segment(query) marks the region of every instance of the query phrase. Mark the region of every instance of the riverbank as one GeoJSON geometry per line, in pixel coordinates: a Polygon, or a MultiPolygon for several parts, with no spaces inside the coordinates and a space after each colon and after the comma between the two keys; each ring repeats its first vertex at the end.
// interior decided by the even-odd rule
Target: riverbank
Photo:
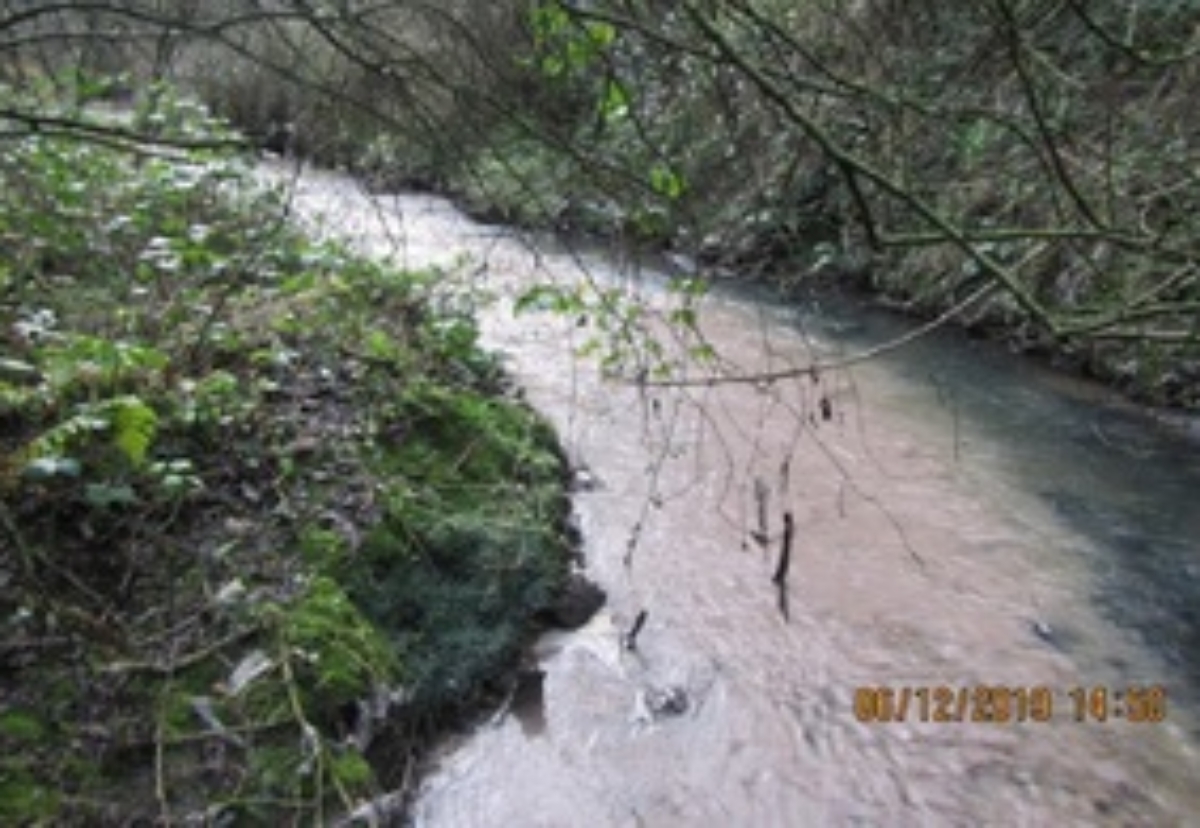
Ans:
{"type": "MultiPolygon", "coordinates": [[[[0,820],[7,824],[178,821],[327,824],[389,793],[400,808],[426,745],[449,724],[508,690],[512,669],[533,633],[556,620],[572,564],[564,457],[552,430],[521,401],[497,360],[480,348],[473,318],[454,310],[439,270],[402,271],[374,263],[338,244],[307,240],[288,224],[288,193],[255,185],[243,159],[213,151],[168,158],[31,135],[6,141],[0,161],[0,217],[3,356],[0,360],[0,618],[0,820]]],[[[179,101],[163,120],[190,135],[222,133],[200,110],[179,101]]]]}

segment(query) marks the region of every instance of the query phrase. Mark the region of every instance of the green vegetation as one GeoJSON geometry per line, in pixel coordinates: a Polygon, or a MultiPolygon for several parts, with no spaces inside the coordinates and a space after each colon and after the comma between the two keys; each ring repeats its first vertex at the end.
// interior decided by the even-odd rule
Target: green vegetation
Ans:
{"type": "MultiPolygon", "coordinates": [[[[479,349],[473,320],[441,311],[443,274],[389,271],[338,246],[309,242],[286,224],[284,194],[253,185],[244,159],[225,150],[106,143],[32,133],[0,139],[0,688],[0,823],[94,824],[196,820],[216,824],[321,824],[402,782],[407,764],[437,724],[479,700],[512,664],[537,612],[553,601],[568,572],[562,461],[551,429],[511,399],[499,365],[479,349]]],[[[163,88],[141,116],[164,138],[229,143],[233,133],[163,88]]],[[[0,90],[0,105],[26,105],[12,90],[0,90]]]]}
{"type": "MultiPolygon", "coordinates": [[[[784,300],[815,285],[866,288],[915,313],[954,319],[1107,379],[1144,400],[1179,406],[1200,407],[1200,277],[1197,116],[1190,94],[1200,76],[1196,3],[1105,0],[1049,4],[1004,0],[980,5],[878,0],[851,3],[681,0],[677,3],[454,0],[433,4],[269,0],[248,10],[237,4],[104,0],[76,10],[55,6],[0,12],[0,81],[72,101],[125,96],[153,114],[167,79],[196,92],[262,146],[353,168],[378,187],[427,186],[456,195],[473,211],[511,221],[599,234],[626,246],[669,248],[697,264],[695,275],[771,280],[784,300]]],[[[71,113],[40,105],[6,113],[17,126],[49,133],[97,135],[71,113]]],[[[141,118],[141,134],[169,133],[173,122],[141,118]]]]}
{"type": "Polygon", "coordinates": [[[599,234],[623,245],[673,249],[697,265],[672,285],[678,307],[659,314],[607,285],[534,285],[518,305],[565,313],[594,329],[582,350],[621,376],[661,380],[701,362],[716,373],[725,365],[700,334],[697,305],[712,274],[772,280],[784,299],[815,284],[864,286],[924,315],[943,313],[1084,368],[1150,401],[1200,408],[1200,117],[1192,99],[1200,74],[1194,2],[893,2],[458,0],[427,4],[105,0],[86,4],[0,3],[0,642],[0,823],[162,821],[320,822],[404,778],[412,750],[429,724],[484,695],[565,578],[561,460],[546,425],[509,399],[499,366],[478,348],[472,319],[436,312],[443,274],[390,272],[335,245],[307,242],[286,225],[286,195],[250,185],[246,143],[352,168],[380,187],[433,186],[501,219],[599,234]],[[172,89],[194,92],[237,131],[172,89]],[[99,118],[97,103],[129,116],[99,118]]]}
{"type": "Polygon", "coordinates": [[[529,135],[501,137],[466,188],[474,200],[498,199],[505,214],[544,210],[542,216],[618,238],[674,248],[700,262],[702,271],[771,280],[790,294],[813,285],[865,287],[919,314],[936,315],[954,307],[959,320],[1110,380],[1137,397],[1165,404],[1200,408],[1200,262],[1195,108],[1188,103],[1200,66],[1194,3],[1169,3],[1151,10],[1130,2],[1039,4],[1008,0],[983,6],[890,2],[782,4],[744,2],[657,4],[551,2],[536,4],[530,60],[558,105],[541,103],[521,121],[557,164],[530,164],[529,135]]]}

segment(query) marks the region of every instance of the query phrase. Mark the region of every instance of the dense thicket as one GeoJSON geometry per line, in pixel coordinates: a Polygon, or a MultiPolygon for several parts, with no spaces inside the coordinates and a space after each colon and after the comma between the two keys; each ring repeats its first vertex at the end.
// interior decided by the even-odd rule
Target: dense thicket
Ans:
{"type": "Polygon", "coordinates": [[[205,45],[177,70],[253,131],[269,136],[283,120],[294,126],[294,146],[372,170],[382,181],[438,184],[503,217],[599,231],[617,239],[666,244],[739,275],[766,275],[792,287],[814,274],[866,283],[927,311],[957,306],[967,322],[998,327],[1020,345],[1065,356],[1154,400],[1189,405],[1198,403],[1198,118],[1188,98],[1200,75],[1200,10],[1192,3],[1001,1],[973,4],[888,1],[781,3],[727,0],[723,2],[457,3],[437,7],[408,3],[271,6],[286,18],[222,31],[221,40],[238,51],[235,73],[205,45]]]}
{"type": "Polygon", "coordinates": [[[1021,345],[1066,356],[1154,400],[1195,406],[1200,398],[1197,116],[1188,98],[1200,75],[1200,9],[1192,2],[998,0],[968,5],[917,0],[783,3],[764,0],[446,3],[354,1],[189,4],[158,0],[112,0],[56,6],[10,2],[0,22],[0,55],[9,78],[27,77],[35,58],[90,71],[132,67],[135,88],[162,76],[191,85],[263,143],[358,167],[385,184],[430,184],[455,191],[477,207],[508,218],[579,227],[623,239],[668,244],[740,275],[766,274],[790,286],[816,274],[867,283],[922,309],[957,307],[963,320],[999,327],[1021,345]]]}
{"type": "Polygon", "coordinates": [[[959,306],[966,321],[999,327],[1021,345],[1065,356],[1156,400],[1195,406],[1200,400],[1200,274],[1197,270],[1198,135],[1200,120],[1189,100],[1200,73],[1200,9],[1193,3],[994,2],[973,4],[865,1],[793,4],[728,0],[715,3],[562,3],[543,13],[536,55],[547,80],[592,102],[565,134],[560,119],[544,124],[552,144],[571,146],[572,170],[572,193],[566,206],[591,222],[655,238],[742,274],[761,272],[792,286],[817,273],[865,282],[926,310],[959,306]]]}

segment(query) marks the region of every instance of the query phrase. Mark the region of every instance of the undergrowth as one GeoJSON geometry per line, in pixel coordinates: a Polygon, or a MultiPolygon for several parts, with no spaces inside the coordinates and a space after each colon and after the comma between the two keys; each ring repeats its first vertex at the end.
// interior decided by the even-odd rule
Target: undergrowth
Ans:
{"type": "MultiPolygon", "coordinates": [[[[482,694],[514,657],[535,613],[553,599],[567,570],[561,461],[551,431],[511,400],[499,365],[479,349],[472,320],[431,312],[440,274],[388,271],[335,245],[310,243],[287,226],[284,194],[251,186],[245,159],[215,152],[121,152],[99,145],[4,130],[0,145],[0,673],[0,824],[128,824],[153,821],[228,824],[325,824],[405,780],[430,724],[482,694]]],[[[224,132],[199,112],[164,95],[157,100],[192,132],[224,132]]]]}

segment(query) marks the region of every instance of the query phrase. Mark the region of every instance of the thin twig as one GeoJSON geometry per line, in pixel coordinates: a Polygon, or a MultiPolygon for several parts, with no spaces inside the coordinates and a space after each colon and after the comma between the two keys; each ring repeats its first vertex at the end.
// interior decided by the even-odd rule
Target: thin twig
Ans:
{"type": "Polygon", "coordinates": [[[843,358],[824,361],[817,358],[806,364],[776,371],[736,375],[715,376],[697,379],[654,380],[642,378],[629,378],[627,382],[648,387],[706,387],[737,384],[766,385],[816,372],[820,373],[839,370],[868,361],[900,349],[943,326],[961,314],[969,307],[997,289],[997,285],[989,281],[976,290],[967,297],[932,320],[894,339],[843,358]]]}
{"type": "Polygon", "coordinates": [[[794,521],[792,513],[788,510],[783,517],[784,524],[781,551],[776,570],[772,579],[773,583],[782,588],[786,587],[786,580],[790,566],[794,528],[794,521]]]}

